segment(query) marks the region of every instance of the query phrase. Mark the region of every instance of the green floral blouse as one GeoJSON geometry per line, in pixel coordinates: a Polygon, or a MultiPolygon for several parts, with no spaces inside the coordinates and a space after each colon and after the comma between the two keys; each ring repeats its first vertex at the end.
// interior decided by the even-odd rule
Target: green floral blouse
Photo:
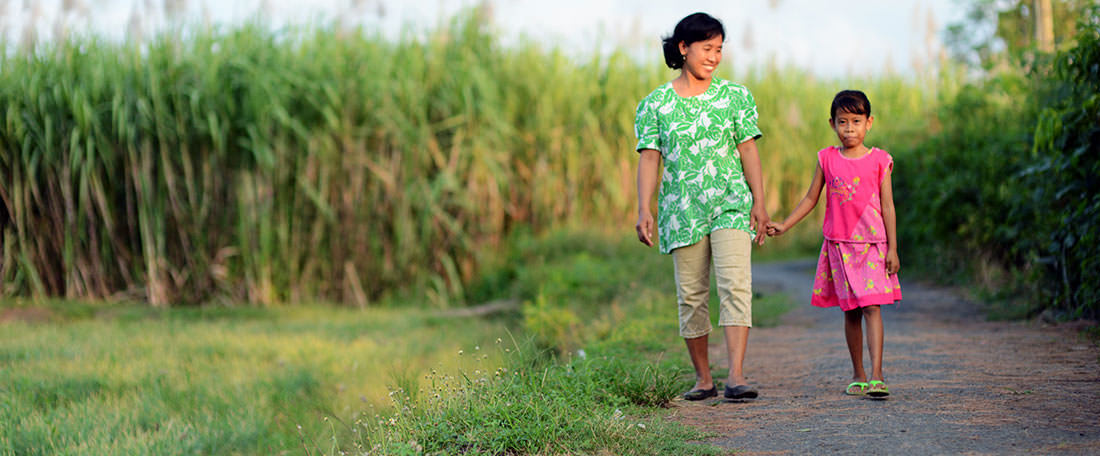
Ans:
{"type": "Polygon", "coordinates": [[[640,102],[636,112],[635,129],[638,139],[637,150],[652,149],[661,152],[664,166],[658,198],[658,213],[659,252],[668,254],[675,248],[694,244],[711,232],[721,229],[739,229],[756,236],[750,225],[750,214],[753,198],[743,172],[737,145],[763,135],[757,126],[757,110],[753,96],[746,87],[714,77],[704,94],[686,98],[676,94],[670,82],[660,86],[640,102]]]}

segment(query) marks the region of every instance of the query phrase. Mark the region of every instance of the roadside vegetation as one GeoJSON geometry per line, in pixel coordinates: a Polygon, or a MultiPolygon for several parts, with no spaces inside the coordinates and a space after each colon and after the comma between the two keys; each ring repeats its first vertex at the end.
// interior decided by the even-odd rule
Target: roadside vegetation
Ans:
{"type": "MultiPolygon", "coordinates": [[[[1100,22],[1100,9],[1085,2],[1056,2],[1063,8],[1078,8],[1077,20],[1064,23],[1058,50],[1039,52],[1021,29],[999,29],[996,38],[1016,45],[999,54],[985,53],[976,77],[944,99],[936,117],[940,131],[898,157],[896,182],[899,213],[899,234],[906,251],[920,252],[905,258],[928,276],[947,283],[978,285],[996,318],[1031,318],[1045,311],[1051,320],[1100,318],[1100,178],[1100,22]]],[[[1010,19],[1027,10],[1026,6],[1001,13],[1010,19]]],[[[975,9],[989,8],[989,3],[980,3],[975,9]]],[[[975,47],[988,52],[988,44],[975,47]]]]}
{"type": "MultiPolygon", "coordinates": [[[[414,447],[431,454],[655,454],[712,454],[708,447],[685,443],[702,437],[693,431],[661,419],[668,402],[690,385],[687,360],[677,334],[670,260],[627,239],[574,230],[510,240],[515,247],[471,292],[488,300],[516,299],[521,306],[483,317],[458,317],[427,307],[427,300],[386,303],[364,310],[317,304],[265,308],[215,307],[157,309],[139,304],[20,301],[3,305],[0,341],[0,454],[337,454],[341,451],[375,454],[416,454],[414,447]],[[493,284],[506,276],[508,287],[493,284]]],[[[773,324],[793,304],[786,295],[758,296],[753,307],[758,326],[773,324]]]]}
{"type": "MultiPolygon", "coordinates": [[[[470,12],[423,37],[383,38],[367,31],[325,27],[273,31],[261,25],[171,33],[140,43],[116,43],[87,38],[41,45],[38,51],[0,55],[0,163],[3,241],[0,296],[90,298],[130,298],[161,307],[218,301],[270,305],[322,300],[366,308],[404,287],[429,290],[436,308],[468,303],[464,288],[477,279],[513,230],[540,232],[565,225],[628,229],[634,217],[634,113],[638,100],[674,74],[654,59],[640,63],[620,52],[576,57],[529,42],[504,47],[479,16],[470,12]]],[[[758,100],[764,138],[760,141],[771,211],[782,212],[796,203],[813,168],[815,151],[833,141],[826,122],[830,97],[841,88],[860,87],[870,93],[881,119],[876,128],[875,145],[897,151],[931,135],[940,81],[930,71],[916,79],[894,76],[846,81],[822,80],[802,71],[774,68],[758,70],[722,68],[722,75],[747,85],[758,100]]],[[[816,228],[809,224],[778,244],[813,243],[816,228]]]]}
{"type": "MultiPolygon", "coordinates": [[[[261,25],[170,33],[144,42],[111,43],[88,37],[0,54],[0,381],[0,454],[714,454],[714,448],[689,443],[703,436],[663,419],[668,401],[691,384],[682,342],[676,335],[670,260],[630,239],[635,208],[633,114],[638,99],[673,76],[656,61],[638,62],[621,53],[577,57],[531,43],[503,46],[478,14],[469,12],[423,37],[386,38],[340,27],[273,31],[261,25]],[[460,316],[469,309],[489,309],[485,315],[460,316]]],[[[1012,43],[999,55],[988,42],[962,44],[969,57],[911,77],[827,80],[791,68],[721,69],[721,75],[746,85],[758,100],[769,211],[784,215],[797,203],[814,168],[816,150],[836,140],[826,123],[830,98],[840,89],[857,88],[869,93],[877,122],[869,143],[893,152],[901,250],[907,276],[980,287],[1000,317],[1097,318],[1100,299],[1100,163],[1096,146],[1100,138],[1100,12],[1083,2],[1055,2],[1080,19],[1050,51],[1035,50],[1009,28],[992,37],[1012,43]]],[[[812,255],[820,244],[819,226],[812,222],[754,252],[758,259],[812,255]]],[[[797,301],[781,294],[754,298],[755,325],[770,326],[797,301]]],[[[1024,9],[1001,11],[1001,24],[1027,19],[1024,9]]],[[[1001,5],[978,1],[975,12],[1001,5]]]]}

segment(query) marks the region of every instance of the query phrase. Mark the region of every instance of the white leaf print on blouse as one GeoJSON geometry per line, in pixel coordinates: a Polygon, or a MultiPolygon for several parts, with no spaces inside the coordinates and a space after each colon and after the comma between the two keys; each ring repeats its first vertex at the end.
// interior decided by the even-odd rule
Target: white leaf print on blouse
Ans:
{"type": "Polygon", "coordinates": [[[667,193],[661,201],[661,205],[668,207],[672,207],[679,203],[679,195],[675,193],[667,193]]]}
{"type": "MultiPolygon", "coordinates": [[[[699,202],[705,204],[707,203],[716,197],[721,196],[719,190],[715,188],[709,188],[704,190],[702,194],[698,198],[699,202]]],[[[717,207],[715,209],[720,212],[721,208],[717,207]]]]}
{"type": "Polygon", "coordinates": [[[724,146],[724,147],[719,148],[716,150],[716,154],[721,158],[726,158],[728,155],[727,150],[728,152],[728,146],[724,146]]]}
{"type": "Polygon", "coordinates": [[[756,118],[754,117],[752,108],[746,108],[740,111],[740,117],[743,119],[751,119],[756,118]]]}
{"type": "Polygon", "coordinates": [[[679,199],[679,206],[681,211],[686,211],[691,207],[690,198],[684,197],[679,199]]]}
{"type": "Polygon", "coordinates": [[[751,193],[747,193],[740,197],[736,196],[733,194],[727,194],[725,197],[726,201],[731,204],[736,204],[751,205],[752,201],[752,197],[751,193]]]}
{"type": "Polygon", "coordinates": [[[714,160],[708,160],[705,164],[702,172],[711,177],[716,177],[718,172],[718,171],[714,164],[714,160]]]}
{"type": "Polygon", "coordinates": [[[702,152],[702,147],[703,147],[700,143],[696,142],[688,145],[688,152],[693,156],[699,156],[702,152]]]}
{"type": "Polygon", "coordinates": [[[668,115],[674,110],[675,106],[675,102],[668,102],[658,107],[658,112],[663,115],[668,115]]]}
{"type": "Polygon", "coordinates": [[[700,186],[703,184],[704,180],[704,174],[700,173],[694,173],[695,175],[696,176],[686,182],[693,185],[700,186]]]}
{"type": "Polygon", "coordinates": [[[697,119],[697,123],[705,129],[705,128],[709,128],[712,122],[710,116],[705,114],[700,116],[697,119]]]}

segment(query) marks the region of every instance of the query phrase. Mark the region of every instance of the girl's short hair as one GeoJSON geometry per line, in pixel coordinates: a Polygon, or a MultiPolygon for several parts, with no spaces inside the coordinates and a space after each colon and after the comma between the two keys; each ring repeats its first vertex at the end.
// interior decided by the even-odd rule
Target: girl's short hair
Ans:
{"type": "Polygon", "coordinates": [[[662,44],[665,61],[667,66],[673,69],[678,69],[683,67],[684,58],[680,53],[678,46],[680,42],[690,45],[695,42],[709,40],[716,36],[722,36],[723,42],[725,37],[724,27],[720,21],[705,13],[699,12],[684,17],[676,26],[672,35],[663,38],[662,44]]]}
{"type": "Polygon", "coordinates": [[[871,105],[868,98],[862,91],[854,90],[843,90],[835,96],[831,106],[830,119],[835,118],[838,111],[847,112],[853,114],[871,116],[871,105]]]}

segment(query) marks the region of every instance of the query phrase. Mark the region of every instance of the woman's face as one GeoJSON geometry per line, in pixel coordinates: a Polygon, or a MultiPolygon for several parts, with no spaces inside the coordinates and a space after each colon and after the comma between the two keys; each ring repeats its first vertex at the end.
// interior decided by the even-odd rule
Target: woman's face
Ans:
{"type": "Polygon", "coordinates": [[[695,42],[688,45],[683,42],[679,45],[681,53],[686,57],[682,68],[698,79],[710,79],[714,71],[721,61],[722,57],[723,35],[717,35],[709,39],[695,42]]]}

